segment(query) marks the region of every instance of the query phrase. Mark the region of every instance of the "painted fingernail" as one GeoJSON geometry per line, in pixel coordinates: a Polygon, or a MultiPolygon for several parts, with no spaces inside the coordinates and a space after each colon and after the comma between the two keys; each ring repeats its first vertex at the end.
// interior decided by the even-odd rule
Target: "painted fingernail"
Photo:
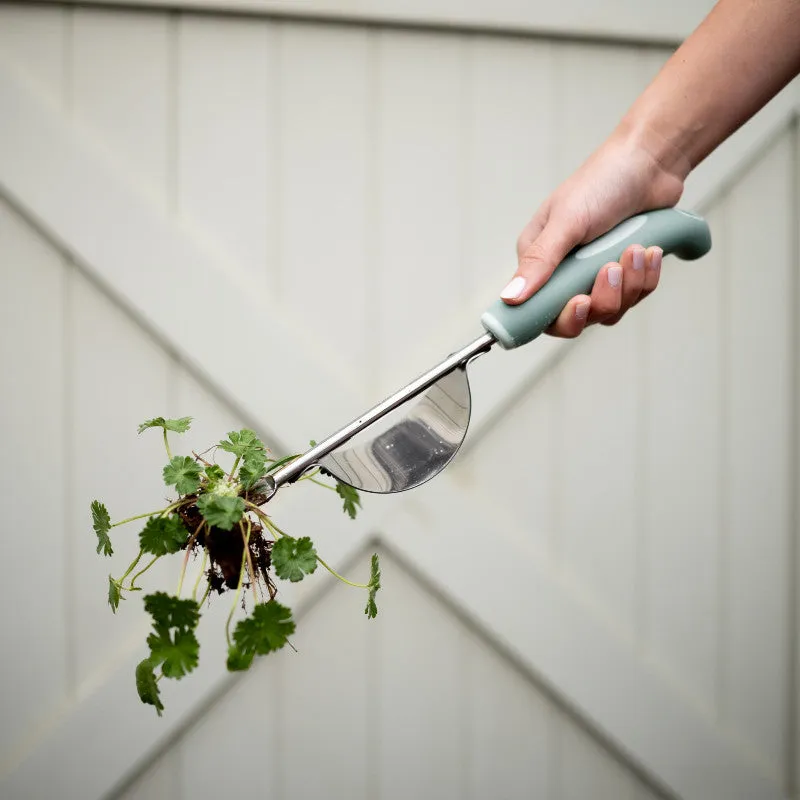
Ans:
{"type": "Polygon", "coordinates": [[[585,320],[588,316],[591,304],[591,301],[584,301],[576,305],[575,311],[575,315],[576,319],[581,320],[585,320]]]}
{"type": "Polygon", "coordinates": [[[645,252],[644,248],[638,248],[633,250],[632,257],[632,263],[633,269],[637,271],[641,270],[644,266],[645,260],[645,252]]]}
{"type": "Polygon", "coordinates": [[[500,295],[501,299],[511,300],[516,299],[521,294],[525,287],[525,279],[521,276],[515,276],[503,290],[500,295]]]}
{"type": "Polygon", "coordinates": [[[622,268],[619,266],[612,266],[607,270],[608,281],[610,285],[615,288],[619,286],[621,282],[622,278],[622,268]]]}
{"type": "Polygon", "coordinates": [[[662,262],[663,252],[661,248],[654,248],[651,257],[650,267],[654,270],[659,270],[661,266],[662,262]]]}

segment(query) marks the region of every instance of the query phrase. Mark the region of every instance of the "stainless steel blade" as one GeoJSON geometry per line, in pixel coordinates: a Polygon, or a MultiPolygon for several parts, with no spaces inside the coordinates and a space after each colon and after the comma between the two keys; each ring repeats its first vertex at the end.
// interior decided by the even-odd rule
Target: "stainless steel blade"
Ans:
{"type": "Polygon", "coordinates": [[[453,354],[320,443],[267,478],[265,490],[270,499],[281,485],[295,481],[311,468],[320,466],[345,483],[367,492],[394,493],[418,486],[438,474],[454,457],[465,437],[470,419],[471,402],[467,371],[469,362],[490,350],[496,339],[488,332],[453,354]]]}

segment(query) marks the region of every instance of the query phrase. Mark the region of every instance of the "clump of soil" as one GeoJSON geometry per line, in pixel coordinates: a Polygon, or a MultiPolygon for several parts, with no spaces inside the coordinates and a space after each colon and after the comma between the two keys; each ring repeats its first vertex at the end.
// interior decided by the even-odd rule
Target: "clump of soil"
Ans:
{"type": "MultiPolygon", "coordinates": [[[[210,588],[218,594],[237,588],[244,550],[244,538],[238,524],[229,530],[202,524],[203,518],[196,504],[181,507],[177,512],[188,534],[186,546],[201,553],[204,546],[208,551],[208,566],[206,575],[210,588]]],[[[252,520],[248,546],[250,558],[245,567],[250,583],[243,584],[249,587],[252,582],[265,587],[271,599],[275,596],[277,589],[269,574],[273,541],[265,536],[263,526],[256,520],[252,520]],[[250,563],[255,574],[250,575],[250,563]]],[[[252,493],[245,499],[258,504],[259,495],[252,493]]]]}

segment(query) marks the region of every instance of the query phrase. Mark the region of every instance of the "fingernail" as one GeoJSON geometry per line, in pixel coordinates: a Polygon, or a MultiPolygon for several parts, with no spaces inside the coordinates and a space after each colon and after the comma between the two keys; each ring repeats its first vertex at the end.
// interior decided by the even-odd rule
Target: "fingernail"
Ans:
{"type": "Polygon", "coordinates": [[[662,262],[663,252],[661,248],[654,248],[651,258],[650,267],[654,270],[659,270],[661,266],[662,262]]]}
{"type": "Polygon", "coordinates": [[[503,299],[512,300],[517,298],[521,294],[525,287],[526,281],[522,276],[515,276],[503,290],[499,296],[503,299]]]}
{"type": "Polygon", "coordinates": [[[607,273],[608,279],[610,286],[615,287],[619,286],[621,282],[622,278],[622,268],[619,266],[613,266],[608,269],[607,273]]]}
{"type": "Polygon", "coordinates": [[[633,250],[632,259],[632,263],[633,269],[637,271],[641,270],[644,266],[645,260],[645,252],[644,248],[638,248],[633,250]]]}
{"type": "Polygon", "coordinates": [[[591,301],[584,301],[576,305],[575,311],[575,315],[578,320],[585,320],[588,316],[591,304],[591,301]]]}

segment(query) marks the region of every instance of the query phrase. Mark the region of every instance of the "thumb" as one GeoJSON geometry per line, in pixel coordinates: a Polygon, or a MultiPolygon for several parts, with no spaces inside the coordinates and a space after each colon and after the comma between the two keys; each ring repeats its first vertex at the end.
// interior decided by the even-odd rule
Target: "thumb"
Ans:
{"type": "Polygon", "coordinates": [[[579,244],[581,235],[572,224],[551,216],[539,234],[519,253],[518,268],[515,275],[499,295],[507,304],[516,305],[524,302],[544,285],[557,267],[574,246],[579,244]]]}

